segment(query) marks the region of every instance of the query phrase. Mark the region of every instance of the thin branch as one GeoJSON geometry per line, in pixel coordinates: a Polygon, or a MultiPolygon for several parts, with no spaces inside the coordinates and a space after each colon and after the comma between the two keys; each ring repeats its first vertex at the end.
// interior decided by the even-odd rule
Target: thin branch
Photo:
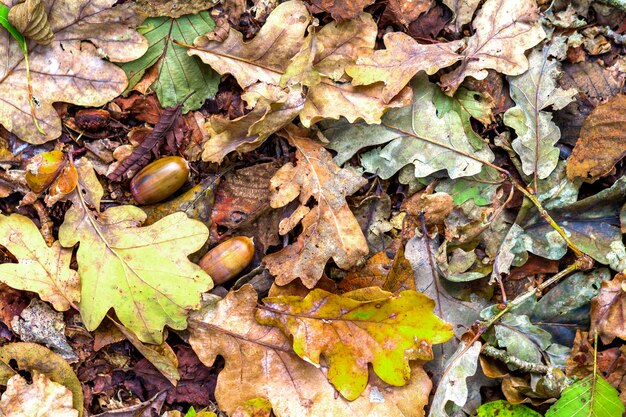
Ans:
{"type": "Polygon", "coordinates": [[[496,348],[490,345],[485,345],[481,352],[483,354],[501,361],[508,365],[514,365],[519,371],[536,373],[541,374],[547,374],[555,368],[548,366],[529,362],[511,355],[505,351],[496,348]]]}

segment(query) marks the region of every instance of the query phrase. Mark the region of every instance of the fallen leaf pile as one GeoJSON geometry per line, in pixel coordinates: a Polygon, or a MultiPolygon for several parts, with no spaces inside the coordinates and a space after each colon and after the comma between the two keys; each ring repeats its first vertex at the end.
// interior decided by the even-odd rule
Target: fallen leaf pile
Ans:
{"type": "Polygon", "coordinates": [[[0,0],[0,416],[93,417],[369,417],[620,416],[626,411],[626,245],[626,152],[624,130],[626,99],[626,7],[622,1],[456,0],[154,0],[0,0]]]}

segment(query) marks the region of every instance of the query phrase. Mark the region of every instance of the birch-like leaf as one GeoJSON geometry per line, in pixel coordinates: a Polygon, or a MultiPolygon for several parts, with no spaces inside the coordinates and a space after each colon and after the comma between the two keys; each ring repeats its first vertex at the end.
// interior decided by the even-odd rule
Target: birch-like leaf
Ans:
{"type": "Polygon", "coordinates": [[[330,148],[339,151],[338,162],[343,162],[351,157],[360,149],[369,146],[388,143],[385,147],[365,153],[362,157],[362,165],[369,172],[375,173],[384,179],[389,178],[406,165],[413,164],[416,177],[425,177],[440,170],[447,170],[450,177],[455,178],[474,175],[481,171],[483,163],[462,154],[468,154],[486,161],[493,161],[493,154],[487,146],[475,150],[466,135],[461,116],[453,110],[438,113],[433,101],[437,86],[429,82],[426,75],[415,77],[412,85],[414,92],[413,105],[389,111],[383,118],[381,125],[370,126],[363,124],[351,124],[338,123],[323,131],[324,135],[331,141],[330,148]]]}
{"type": "MultiPolygon", "coordinates": [[[[28,98],[24,56],[19,45],[7,31],[0,29],[0,123],[8,130],[29,143],[38,144],[57,138],[61,133],[61,120],[51,103],[64,102],[85,106],[102,106],[123,92],[128,82],[123,71],[109,61],[126,62],[139,58],[147,49],[147,40],[133,29],[142,19],[133,11],[131,3],[115,6],[116,0],[85,0],[57,2],[53,0],[44,0],[43,4],[54,36],[52,43],[46,46],[33,44],[29,46],[29,56],[32,92],[35,99],[36,117],[45,134],[39,133],[33,121],[28,98]]],[[[1,0],[5,4],[11,6],[15,2],[10,0],[1,0]]]]}
{"type": "Polygon", "coordinates": [[[577,92],[575,89],[562,90],[557,83],[557,78],[559,74],[558,61],[548,59],[547,53],[536,48],[529,57],[530,69],[525,73],[515,77],[509,77],[511,96],[517,105],[509,110],[504,114],[504,123],[514,128],[518,137],[512,141],[513,148],[521,158],[523,171],[527,176],[537,172],[538,178],[547,178],[556,167],[560,150],[554,146],[560,138],[560,131],[558,126],[553,122],[551,113],[543,110],[549,107],[555,110],[563,108],[573,100],[577,92]]]}
{"type": "Polygon", "coordinates": [[[328,379],[346,399],[353,400],[359,397],[367,385],[368,377],[368,364],[372,364],[373,370],[384,382],[396,386],[406,385],[410,378],[409,360],[432,360],[432,345],[443,343],[453,335],[451,326],[433,314],[434,301],[423,294],[410,290],[402,291],[397,297],[375,286],[337,295],[318,289],[311,291],[306,297],[292,296],[283,296],[264,298],[264,306],[257,310],[256,318],[261,324],[279,327],[284,333],[293,338],[293,346],[295,353],[306,361],[319,366],[322,355],[328,367],[328,379]]]}
{"type": "Polygon", "coordinates": [[[559,400],[549,408],[545,416],[548,417],[615,417],[623,415],[625,407],[619,397],[619,392],[612,386],[599,374],[595,374],[588,377],[571,385],[564,390],[559,400]]]}
{"type": "Polygon", "coordinates": [[[0,264],[0,281],[14,288],[38,293],[42,300],[50,302],[56,310],[63,311],[68,310],[72,304],[78,302],[80,295],[80,284],[78,274],[70,268],[72,250],[62,248],[58,241],[54,243],[52,247],[47,246],[41,234],[35,225],[29,218],[16,214],[5,216],[0,214],[0,244],[17,259],[19,263],[8,263],[0,264]]]}
{"type": "Polygon", "coordinates": [[[188,260],[188,255],[200,249],[208,238],[208,229],[200,221],[189,219],[185,213],[180,212],[169,215],[146,227],[140,227],[147,215],[136,206],[116,206],[101,212],[92,210],[89,205],[98,207],[102,189],[90,164],[82,158],[77,165],[79,172],[79,184],[71,198],[73,205],[67,212],[59,231],[59,240],[64,247],[72,247],[79,243],[77,255],[78,269],[81,279],[81,315],[86,328],[94,331],[110,309],[114,309],[119,320],[144,342],[160,344],[163,337],[162,332],[165,324],[177,330],[186,328],[186,311],[199,306],[200,294],[212,288],[211,278],[197,265],[188,260]],[[89,199],[82,194],[90,187],[88,195],[97,196],[88,206],[89,199]]]}

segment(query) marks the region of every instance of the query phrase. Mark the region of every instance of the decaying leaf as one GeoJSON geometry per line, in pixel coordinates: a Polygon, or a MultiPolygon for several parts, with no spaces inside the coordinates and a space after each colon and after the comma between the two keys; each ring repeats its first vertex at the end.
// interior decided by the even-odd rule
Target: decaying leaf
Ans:
{"type": "Polygon", "coordinates": [[[537,3],[533,0],[487,0],[478,12],[472,23],[475,30],[472,36],[466,39],[466,46],[460,54],[461,66],[450,73],[442,75],[441,82],[444,87],[451,92],[455,91],[465,78],[470,76],[479,80],[486,78],[488,74],[487,69],[492,69],[508,75],[520,75],[528,70],[529,64],[525,55],[525,51],[535,46],[546,36],[538,19],[537,3]]]}
{"type": "Polygon", "coordinates": [[[215,5],[218,2],[210,0],[187,0],[183,2],[180,2],[176,0],[136,0],[138,13],[147,16],[155,17],[162,16],[167,16],[176,19],[184,15],[194,14],[205,11],[215,5]]]}
{"type": "Polygon", "coordinates": [[[591,332],[597,332],[605,344],[610,343],[616,336],[626,341],[626,319],[625,315],[626,309],[626,275],[622,273],[616,275],[614,279],[610,281],[603,281],[598,295],[591,300],[591,332]]]}
{"type": "Polygon", "coordinates": [[[374,372],[386,383],[396,386],[405,385],[411,378],[409,360],[432,360],[431,345],[444,342],[453,336],[451,326],[433,314],[434,301],[418,292],[407,290],[395,296],[376,287],[369,287],[340,295],[336,295],[320,289],[313,290],[304,298],[296,296],[283,296],[264,298],[264,305],[257,310],[256,317],[260,324],[276,326],[292,338],[295,353],[306,361],[319,367],[322,355],[328,367],[328,379],[346,399],[353,400],[359,397],[367,385],[368,375],[368,363],[372,364],[374,372]]]}
{"type": "Polygon", "coordinates": [[[102,188],[89,162],[82,158],[77,164],[79,175],[79,184],[71,199],[73,204],[66,214],[59,231],[59,240],[63,246],[70,248],[80,242],[77,254],[78,267],[81,280],[81,315],[87,328],[92,331],[98,326],[110,308],[114,308],[119,320],[144,342],[160,344],[163,337],[162,332],[165,324],[177,330],[186,328],[186,311],[198,305],[200,294],[213,286],[210,277],[198,266],[190,262],[187,255],[200,249],[208,237],[208,229],[200,221],[189,219],[185,213],[180,212],[169,215],[147,227],[140,227],[147,215],[136,206],[117,206],[104,211],[99,210],[102,188]]]}
{"type": "Polygon", "coordinates": [[[375,2],[373,0],[309,0],[317,11],[324,11],[330,13],[333,18],[338,21],[350,20],[356,18],[363,10],[367,6],[375,2]]]}
{"type": "Polygon", "coordinates": [[[504,119],[505,124],[514,128],[518,137],[512,141],[513,148],[521,158],[523,171],[527,176],[536,172],[537,178],[547,178],[556,167],[560,151],[554,146],[560,138],[560,131],[558,126],[553,122],[551,113],[543,110],[549,107],[556,110],[563,108],[573,100],[577,92],[575,89],[562,90],[557,83],[559,72],[558,61],[549,59],[546,50],[535,49],[529,56],[530,69],[521,75],[508,78],[512,97],[517,105],[505,112],[504,119]]]}
{"type": "Polygon", "coordinates": [[[477,149],[467,137],[461,116],[453,109],[438,113],[433,100],[438,87],[428,81],[424,74],[415,78],[412,83],[414,92],[413,105],[391,110],[383,117],[381,125],[349,124],[338,122],[321,131],[331,142],[329,148],[339,151],[338,162],[342,163],[354,155],[359,149],[369,146],[389,143],[383,148],[370,151],[362,155],[361,163],[367,171],[375,173],[384,179],[389,178],[406,165],[413,164],[415,177],[422,178],[445,168],[451,178],[455,178],[474,175],[481,171],[483,163],[462,154],[466,153],[486,161],[493,161],[493,152],[485,145],[477,149]]]}
{"type": "Polygon", "coordinates": [[[61,384],[52,381],[42,374],[34,372],[32,378],[32,383],[28,384],[26,380],[20,375],[16,375],[8,381],[7,388],[0,399],[0,414],[4,417],[78,417],[80,412],[72,407],[72,392],[61,384]]]}
{"type": "MultiPolygon", "coordinates": [[[[123,71],[103,58],[116,62],[126,62],[140,57],[147,48],[147,41],[133,29],[142,19],[134,13],[130,3],[114,6],[116,0],[75,1],[59,4],[53,0],[44,0],[43,4],[55,38],[49,46],[37,45],[29,48],[30,73],[33,96],[36,100],[36,117],[45,134],[40,133],[33,122],[27,92],[24,57],[18,44],[7,31],[0,31],[0,55],[6,57],[0,67],[0,123],[8,130],[29,143],[38,144],[54,139],[61,134],[61,121],[52,105],[53,102],[65,102],[85,106],[102,106],[125,90],[127,80],[123,71]]],[[[7,0],[3,0],[3,4],[12,4],[7,0]]]]}
{"type": "MultiPolygon", "coordinates": [[[[186,48],[173,42],[178,41],[190,44],[195,38],[210,32],[216,27],[208,11],[201,11],[200,13],[181,16],[175,19],[166,17],[154,17],[146,19],[137,30],[148,39],[149,47],[145,54],[136,60],[122,64],[121,67],[129,77],[128,91],[134,88],[150,67],[156,65],[157,76],[150,88],[155,91],[162,107],[168,107],[177,105],[185,101],[183,105],[183,113],[197,109],[203,104],[206,98],[214,96],[217,91],[219,77],[215,72],[195,58],[188,56],[186,48]]],[[[187,1],[181,4],[186,5],[187,1]]]]}
{"type": "Polygon", "coordinates": [[[18,263],[8,263],[0,264],[0,281],[16,289],[37,292],[43,300],[50,302],[56,310],[63,311],[67,310],[80,299],[80,283],[78,274],[70,268],[72,250],[63,248],[59,242],[54,242],[53,247],[48,247],[36,226],[29,218],[16,214],[5,216],[0,214],[0,244],[17,258],[18,263]]]}
{"type": "Polygon", "coordinates": [[[237,291],[229,293],[222,301],[211,295],[202,310],[191,313],[190,326],[190,343],[203,363],[210,367],[219,355],[225,358],[225,366],[219,375],[215,394],[220,409],[230,414],[246,401],[255,398],[265,398],[269,400],[277,417],[297,416],[302,417],[318,417],[322,416],[345,417],[363,416],[374,417],[424,417],[423,407],[427,403],[431,385],[429,378],[419,366],[412,365],[410,382],[402,387],[390,387],[372,374],[366,389],[356,400],[350,402],[338,395],[332,385],[328,383],[324,367],[318,368],[304,361],[293,353],[288,339],[276,328],[260,325],[253,319],[257,303],[257,295],[249,284],[237,291]]]}
{"type": "Polygon", "coordinates": [[[271,206],[275,208],[283,207],[298,197],[301,208],[295,211],[291,216],[281,222],[282,235],[288,232],[301,222],[303,230],[296,242],[275,253],[266,256],[263,261],[276,279],[277,285],[284,285],[299,277],[307,287],[312,288],[321,277],[326,263],[331,257],[340,268],[349,269],[369,252],[366,240],[356,219],[350,210],[345,199],[365,184],[366,180],[350,169],[342,169],[333,162],[331,154],[316,142],[306,137],[306,132],[294,127],[286,131],[290,144],[296,148],[297,164],[288,163],[279,169],[271,181],[271,206]],[[317,204],[308,211],[307,203],[312,197],[317,204]]]}
{"type": "Polygon", "coordinates": [[[567,162],[567,174],[570,179],[579,177],[586,181],[593,182],[599,178],[610,173],[615,165],[626,155],[626,134],[624,128],[626,109],[626,95],[618,94],[605,103],[600,105],[594,109],[585,121],[580,132],[580,136],[572,153],[567,162]]]}

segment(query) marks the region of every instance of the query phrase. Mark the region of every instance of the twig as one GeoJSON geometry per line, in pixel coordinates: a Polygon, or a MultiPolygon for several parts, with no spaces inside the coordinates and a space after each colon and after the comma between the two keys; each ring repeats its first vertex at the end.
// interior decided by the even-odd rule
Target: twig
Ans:
{"type": "Polygon", "coordinates": [[[501,361],[508,365],[514,365],[519,370],[523,372],[529,372],[541,374],[548,374],[554,368],[549,366],[529,362],[511,355],[505,351],[496,348],[490,345],[485,345],[482,350],[481,353],[501,361]]]}

